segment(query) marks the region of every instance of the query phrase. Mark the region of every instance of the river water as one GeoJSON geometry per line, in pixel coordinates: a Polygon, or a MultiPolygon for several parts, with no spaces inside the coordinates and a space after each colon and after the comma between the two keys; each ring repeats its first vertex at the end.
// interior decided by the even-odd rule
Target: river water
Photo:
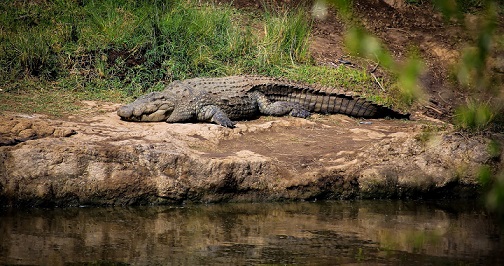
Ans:
{"type": "Polygon", "coordinates": [[[426,265],[462,264],[483,265],[504,265],[504,229],[481,208],[470,202],[435,203],[387,201],[346,201],[342,202],[324,202],[225,204],[142,207],[79,208],[0,210],[0,265],[6,265],[243,265],[294,265],[354,265],[399,264],[426,265]]]}

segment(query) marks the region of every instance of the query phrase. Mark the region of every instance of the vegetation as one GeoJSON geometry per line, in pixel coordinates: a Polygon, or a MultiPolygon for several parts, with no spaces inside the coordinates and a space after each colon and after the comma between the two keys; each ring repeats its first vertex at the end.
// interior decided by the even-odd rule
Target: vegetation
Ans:
{"type": "MultiPolygon", "coordinates": [[[[462,53],[460,60],[453,68],[453,74],[457,87],[463,89],[468,96],[466,103],[457,107],[453,122],[459,129],[471,132],[479,132],[494,126],[498,130],[504,128],[504,97],[502,93],[504,80],[493,75],[488,64],[490,55],[495,51],[504,51],[504,44],[502,40],[502,32],[496,33],[498,15],[504,6],[504,0],[472,0],[422,1],[404,1],[409,4],[417,4],[429,2],[443,14],[448,24],[454,22],[460,25],[464,25],[465,14],[474,13],[478,17],[476,25],[466,25],[467,32],[472,41],[462,53]]],[[[390,54],[383,46],[378,39],[365,31],[358,21],[352,20],[352,0],[332,0],[330,1],[340,12],[341,17],[346,18],[352,26],[347,32],[345,40],[348,49],[355,54],[377,61],[383,66],[397,75],[397,80],[403,102],[411,103],[422,98],[423,93],[417,84],[417,80],[422,70],[422,62],[414,53],[404,62],[395,62],[390,54]]]]}
{"type": "MultiPolygon", "coordinates": [[[[462,23],[463,19],[463,14],[477,10],[478,19],[476,29],[473,34],[473,43],[468,44],[454,70],[456,81],[461,87],[467,91],[468,97],[466,103],[458,107],[455,113],[455,124],[459,129],[471,132],[480,132],[492,126],[498,131],[504,130],[504,80],[492,74],[488,62],[493,51],[504,51],[504,43],[500,42],[502,32],[497,32],[497,20],[502,7],[504,7],[504,0],[486,0],[482,1],[470,0],[453,0],[451,1],[435,1],[436,7],[440,9],[447,20],[454,19],[462,23]]],[[[501,173],[492,173],[489,168],[485,167],[480,170],[480,179],[483,186],[487,188],[486,203],[489,209],[497,212],[500,216],[504,217],[502,209],[504,205],[504,172],[501,168],[501,173]]],[[[501,152],[501,148],[496,141],[492,141],[489,146],[489,152],[498,158],[501,152]]]]}
{"type": "MultiPolygon", "coordinates": [[[[463,90],[467,97],[466,103],[456,107],[455,115],[453,121],[458,130],[465,131],[469,133],[479,133],[492,128],[498,132],[504,130],[504,80],[500,77],[493,75],[488,64],[492,52],[499,51],[504,51],[504,44],[502,40],[502,32],[497,32],[497,20],[504,7],[504,0],[434,0],[429,2],[443,14],[447,22],[454,21],[461,25],[465,24],[464,18],[467,13],[474,13],[477,17],[476,25],[465,25],[472,42],[467,44],[467,48],[463,51],[459,61],[453,68],[453,74],[456,86],[463,90]],[[474,27],[471,31],[469,27],[474,27]]],[[[358,23],[347,32],[346,39],[347,47],[356,54],[377,60],[384,66],[397,74],[403,100],[410,101],[418,99],[422,94],[417,85],[422,63],[418,58],[411,57],[401,66],[393,60],[388,51],[383,47],[378,39],[361,29],[358,23]]],[[[483,167],[480,172],[481,185],[488,190],[486,202],[489,209],[497,212],[504,217],[503,207],[504,203],[504,172],[492,173],[489,167],[483,167]]],[[[339,10],[342,17],[351,20],[351,0],[332,0],[331,2],[339,10]]],[[[416,137],[420,141],[426,142],[432,133],[429,127],[416,137]]],[[[495,142],[491,142],[489,149],[499,156],[501,148],[495,142]]],[[[419,4],[426,1],[419,0],[411,1],[404,1],[409,4],[419,4]]]]}
{"type": "Polygon", "coordinates": [[[0,5],[0,98],[0,110],[31,112],[36,104],[38,112],[58,114],[58,106],[62,112],[75,110],[77,101],[85,99],[93,100],[126,101],[148,91],[161,90],[166,83],[174,80],[200,76],[220,76],[240,74],[260,74],[287,78],[311,83],[322,80],[325,85],[347,88],[352,87],[383,104],[400,105],[397,97],[380,91],[373,79],[362,70],[342,67],[334,68],[315,66],[308,50],[311,22],[303,10],[277,10],[270,8],[260,15],[240,11],[229,6],[186,0],[143,1],[125,0],[80,1],[70,0],[52,1],[3,1],[0,5]],[[34,101],[43,98],[46,102],[34,101]]]}

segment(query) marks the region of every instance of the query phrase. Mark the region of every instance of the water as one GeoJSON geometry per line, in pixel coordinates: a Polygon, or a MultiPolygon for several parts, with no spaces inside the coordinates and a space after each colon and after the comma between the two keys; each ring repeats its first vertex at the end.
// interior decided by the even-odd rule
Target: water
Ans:
{"type": "Polygon", "coordinates": [[[448,264],[467,265],[504,265],[504,235],[497,222],[487,215],[484,210],[471,203],[462,202],[440,204],[412,202],[384,202],[357,201],[349,202],[230,204],[122,208],[79,208],[4,210],[0,211],[0,264],[27,265],[220,265],[294,264],[311,265],[370,265],[383,264],[442,265],[448,264]]]}

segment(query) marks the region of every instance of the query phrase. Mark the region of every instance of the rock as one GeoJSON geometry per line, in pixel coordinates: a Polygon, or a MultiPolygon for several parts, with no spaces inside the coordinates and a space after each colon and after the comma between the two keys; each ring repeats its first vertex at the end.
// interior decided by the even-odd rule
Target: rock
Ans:
{"type": "Polygon", "coordinates": [[[55,127],[50,125],[39,117],[23,116],[12,116],[10,117],[2,117],[3,121],[6,121],[0,127],[0,146],[8,146],[17,144],[29,140],[50,137],[67,137],[71,135],[76,134],[75,130],[68,128],[59,128],[55,130],[55,127]]]}
{"type": "Polygon", "coordinates": [[[2,115],[2,136],[11,136],[2,139],[0,150],[0,205],[55,206],[158,204],[190,202],[209,202],[230,201],[234,202],[369,198],[413,198],[446,196],[457,197],[472,195],[478,192],[478,168],[484,164],[491,164],[496,159],[487,152],[488,140],[480,136],[468,138],[445,132],[435,134],[427,140],[414,138],[422,131],[421,122],[385,120],[374,120],[372,125],[364,125],[353,119],[342,115],[323,116],[317,115],[311,120],[292,118],[263,118],[250,122],[239,122],[235,130],[207,124],[132,123],[119,120],[110,108],[94,117],[79,116],[62,121],[36,117],[32,118],[2,115]]]}
{"type": "MultiPolygon", "coordinates": [[[[427,144],[410,137],[401,137],[388,140],[375,144],[357,156],[367,169],[361,172],[360,179],[362,196],[367,198],[376,197],[376,187],[383,194],[398,197],[419,195],[425,197],[453,186],[464,186],[475,194],[479,186],[477,176],[482,165],[492,163],[492,157],[487,150],[489,140],[478,136],[467,138],[451,133],[444,132],[431,137],[427,144]],[[405,190],[409,193],[404,194],[405,190]]],[[[455,193],[448,193],[446,197],[455,197],[462,196],[455,193]]]]}

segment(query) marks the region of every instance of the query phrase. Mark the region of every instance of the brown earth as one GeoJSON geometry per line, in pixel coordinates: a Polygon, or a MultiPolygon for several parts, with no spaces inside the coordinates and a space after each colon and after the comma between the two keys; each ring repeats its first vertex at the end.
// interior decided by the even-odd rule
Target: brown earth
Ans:
{"type": "MultiPolygon", "coordinates": [[[[355,10],[367,28],[384,40],[388,47],[399,60],[407,54],[409,44],[417,44],[426,60],[428,70],[423,79],[430,99],[414,108],[413,121],[381,120],[360,120],[341,115],[315,115],[309,120],[286,117],[279,118],[263,117],[257,120],[239,122],[237,128],[229,129],[210,124],[132,123],[121,121],[115,113],[118,105],[96,102],[83,102],[87,106],[81,113],[62,119],[52,119],[42,115],[0,114],[0,205],[32,205],[135,204],[195,202],[382,198],[469,197],[479,193],[478,171],[482,165],[489,165],[496,169],[500,167],[503,155],[490,153],[487,148],[490,140],[484,136],[467,136],[453,131],[448,121],[454,103],[463,99],[462,95],[452,88],[445,79],[449,64],[457,57],[460,46],[457,35],[451,36],[455,29],[442,26],[441,19],[420,8],[388,5],[385,1],[356,1],[355,10]]],[[[343,48],[342,37],[345,26],[330,9],[327,19],[315,21],[311,50],[319,64],[331,64],[342,58],[364,64],[365,60],[349,57],[343,48]]],[[[232,1],[239,8],[260,8],[260,1],[232,1]]],[[[491,136],[504,142],[501,134],[491,136]]],[[[290,1],[279,1],[292,5],[290,1]]]]}

